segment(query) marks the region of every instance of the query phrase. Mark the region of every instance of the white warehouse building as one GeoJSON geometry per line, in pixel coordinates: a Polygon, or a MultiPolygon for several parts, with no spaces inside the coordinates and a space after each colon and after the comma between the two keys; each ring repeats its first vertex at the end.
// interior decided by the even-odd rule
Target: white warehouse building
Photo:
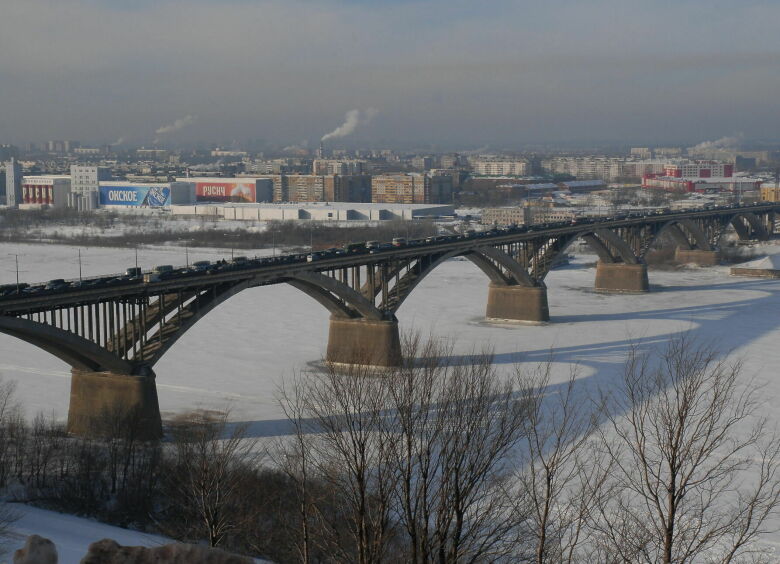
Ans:
{"type": "Polygon", "coordinates": [[[259,221],[313,220],[318,221],[365,221],[406,220],[441,217],[454,215],[454,206],[448,205],[344,203],[303,203],[299,204],[202,204],[188,206],[178,205],[171,206],[172,213],[176,215],[188,215],[207,216],[232,220],[259,221]]]}

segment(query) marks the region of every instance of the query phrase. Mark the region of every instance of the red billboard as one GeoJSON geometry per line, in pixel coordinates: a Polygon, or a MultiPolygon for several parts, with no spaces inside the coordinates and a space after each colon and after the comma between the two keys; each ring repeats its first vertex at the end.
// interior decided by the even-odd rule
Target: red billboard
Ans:
{"type": "Polygon", "coordinates": [[[196,182],[196,201],[201,202],[236,202],[243,203],[256,202],[256,187],[254,181],[237,181],[213,182],[196,182]]]}

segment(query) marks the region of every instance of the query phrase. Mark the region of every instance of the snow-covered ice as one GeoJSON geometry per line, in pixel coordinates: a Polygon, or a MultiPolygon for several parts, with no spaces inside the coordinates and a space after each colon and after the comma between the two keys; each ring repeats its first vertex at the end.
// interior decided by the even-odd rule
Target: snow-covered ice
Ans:
{"type": "MultiPolygon", "coordinates": [[[[675,271],[650,271],[651,292],[643,295],[600,294],[593,291],[595,257],[585,254],[566,267],[552,271],[547,278],[551,323],[542,325],[493,326],[482,322],[489,287],[483,273],[466,260],[449,260],[424,279],[398,311],[401,329],[452,338],[456,355],[466,355],[474,349],[493,348],[498,366],[545,361],[553,348],[561,379],[567,365],[578,363],[582,378],[594,383],[608,383],[617,373],[633,339],[662,344],[674,332],[690,329],[697,338],[716,340],[721,347],[744,357],[747,374],[771,375],[780,361],[778,314],[780,307],[780,280],[730,278],[727,267],[698,268],[675,271]]],[[[322,306],[294,288],[284,284],[246,290],[218,307],[185,334],[155,367],[162,415],[198,408],[230,408],[234,418],[250,422],[257,436],[274,435],[284,427],[282,415],[273,397],[279,384],[296,371],[307,370],[323,356],[327,343],[328,313],[322,306]]],[[[11,337],[0,335],[0,376],[18,381],[18,394],[30,417],[39,411],[53,412],[64,419],[68,408],[70,374],[68,365],[43,351],[11,337]]],[[[0,284],[14,281],[14,258],[7,253],[20,253],[21,279],[37,281],[78,275],[77,248],[53,245],[4,245],[5,252],[0,257],[0,284]]],[[[133,249],[82,248],[83,275],[118,272],[135,263],[133,249]]],[[[144,267],[165,263],[184,264],[184,250],[179,248],[142,249],[138,262],[144,267]]],[[[189,249],[189,260],[215,259],[220,251],[209,249],[189,249]]],[[[780,398],[780,382],[769,381],[766,398],[780,398]]]]}
{"type": "MultiPolygon", "coordinates": [[[[402,329],[453,338],[455,361],[468,362],[469,351],[490,347],[501,370],[511,370],[513,363],[535,363],[547,360],[553,348],[557,383],[567,378],[569,365],[580,365],[580,383],[608,388],[617,378],[629,347],[636,340],[662,345],[673,333],[688,329],[696,338],[716,343],[722,349],[744,359],[744,374],[766,384],[762,394],[770,420],[780,423],[775,407],[780,399],[780,379],[775,378],[780,364],[780,280],[729,277],[727,266],[650,272],[651,292],[644,295],[612,295],[593,292],[595,256],[582,255],[566,267],[551,272],[547,279],[551,323],[540,325],[495,326],[482,323],[489,285],[483,273],[466,260],[448,260],[422,282],[397,312],[402,329]]],[[[218,307],[185,334],[155,367],[162,416],[196,408],[231,408],[233,419],[249,422],[251,435],[264,438],[286,432],[288,428],[274,398],[279,383],[296,371],[307,370],[323,356],[327,343],[328,313],[322,306],[289,285],[279,285],[246,290],[218,307]]],[[[65,418],[68,409],[70,368],[54,357],[19,340],[0,335],[0,373],[4,379],[18,380],[18,396],[30,416],[41,410],[65,418]]],[[[23,281],[77,276],[76,247],[36,245],[4,245],[0,258],[0,284],[14,281],[14,259],[8,253],[19,253],[23,281]]],[[[84,275],[118,272],[135,262],[133,249],[82,248],[84,275]]],[[[159,248],[140,251],[141,266],[184,263],[183,248],[159,248]]],[[[190,261],[216,258],[214,249],[189,249],[190,261]]],[[[766,245],[767,254],[780,253],[780,246],[766,245]]]]}

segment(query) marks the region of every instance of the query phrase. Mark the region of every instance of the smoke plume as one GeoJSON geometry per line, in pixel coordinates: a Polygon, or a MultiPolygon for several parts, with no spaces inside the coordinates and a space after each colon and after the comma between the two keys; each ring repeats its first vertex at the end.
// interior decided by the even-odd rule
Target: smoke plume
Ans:
{"type": "Polygon", "coordinates": [[[157,137],[154,142],[157,143],[159,140],[159,136],[175,132],[189,125],[193,124],[196,121],[197,117],[189,114],[184,117],[176,120],[171,124],[162,126],[155,130],[157,137]]]}
{"type": "Polygon", "coordinates": [[[109,145],[111,146],[116,146],[121,145],[124,143],[125,139],[124,137],[121,137],[114,142],[109,145]]]}
{"type": "Polygon", "coordinates": [[[725,136],[719,139],[711,141],[706,141],[689,148],[689,152],[707,151],[711,150],[728,149],[734,149],[740,144],[743,138],[742,134],[735,136],[725,136]]]}
{"type": "Polygon", "coordinates": [[[361,125],[367,125],[377,115],[378,111],[372,107],[365,110],[353,109],[346,113],[344,123],[332,131],[324,135],[320,141],[325,141],[329,139],[340,138],[350,135],[361,125]]]}

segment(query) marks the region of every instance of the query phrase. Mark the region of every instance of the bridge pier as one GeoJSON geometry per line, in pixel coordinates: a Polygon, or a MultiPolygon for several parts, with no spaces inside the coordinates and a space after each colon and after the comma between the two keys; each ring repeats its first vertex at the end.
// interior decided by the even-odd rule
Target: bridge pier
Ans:
{"type": "Polygon", "coordinates": [[[326,361],[341,364],[355,364],[386,367],[400,365],[402,357],[398,323],[397,319],[377,321],[364,319],[350,319],[331,316],[330,320],[329,337],[326,361]]]}
{"type": "Polygon", "coordinates": [[[136,425],[136,438],[142,440],[154,440],[162,437],[162,428],[154,373],[150,370],[145,375],[127,375],[108,372],[93,372],[72,368],[70,402],[67,426],[67,431],[77,436],[96,437],[107,436],[128,425],[136,425]]]}
{"type": "Polygon", "coordinates": [[[543,284],[538,286],[502,285],[491,283],[489,287],[488,301],[486,311],[486,321],[513,321],[544,322],[549,321],[549,311],[546,288],[543,284]]]}
{"type": "Polygon", "coordinates": [[[622,293],[643,293],[649,291],[649,284],[646,265],[641,263],[637,264],[619,263],[609,263],[598,261],[596,274],[595,287],[596,291],[622,293]]]}
{"type": "Polygon", "coordinates": [[[694,264],[702,266],[714,266],[719,264],[720,258],[718,251],[712,250],[686,249],[677,247],[675,254],[675,261],[684,264],[694,264]]]}

